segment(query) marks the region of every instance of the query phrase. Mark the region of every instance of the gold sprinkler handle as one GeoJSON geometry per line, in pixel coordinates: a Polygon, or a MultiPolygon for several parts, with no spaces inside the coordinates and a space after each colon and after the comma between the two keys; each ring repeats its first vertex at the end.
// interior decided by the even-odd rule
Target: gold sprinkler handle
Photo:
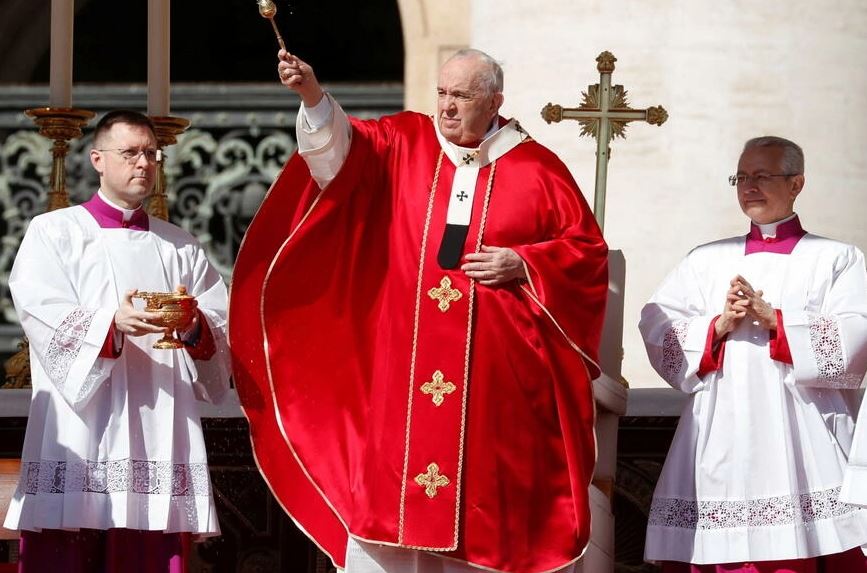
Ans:
{"type": "Polygon", "coordinates": [[[282,50],[286,51],[286,47],[282,37],[273,18],[276,14],[277,10],[276,6],[272,0],[257,0],[258,7],[260,15],[270,21],[279,45],[282,50]]]}

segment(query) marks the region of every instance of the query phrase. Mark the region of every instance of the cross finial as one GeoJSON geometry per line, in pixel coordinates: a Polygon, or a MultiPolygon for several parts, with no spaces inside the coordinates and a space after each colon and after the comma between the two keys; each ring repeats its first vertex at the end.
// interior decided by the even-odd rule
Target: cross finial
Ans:
{"type": "Polygon", "coordinates": [[[617,59],[610,51],[604,51],[596,58],[597,64],[597,70],[601,73],[612,73],[615,68],[615,63],[617,59]]]}

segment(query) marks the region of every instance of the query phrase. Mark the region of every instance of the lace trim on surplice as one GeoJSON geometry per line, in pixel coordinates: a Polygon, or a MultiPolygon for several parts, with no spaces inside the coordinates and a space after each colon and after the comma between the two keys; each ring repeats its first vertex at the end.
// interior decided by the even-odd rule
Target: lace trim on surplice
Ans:
{"type": "Polygon", "coordinates": [[[72,365],[78,355],[95,313],[81,308],[77,308],[67,315],[57,329],[48,346],[46,353],[46,372],[55,385],[62,389],[66,382],[67,376],[72,365]]]}
{"type": "Polygon", "coordinates": [[[840,486],[832,489],[814,492],[749,500],[698,501],[674,498],[653,498],[648,523],[654,526],[701,530],[790,525],[795,524],[808,524],[816,521],[842,516],[860,509],[856,507],[839,501],[840,486]]]}
{"type": "Polygon", "coordinates": [[[210,485],[207,463],[180,464],[167,461],[125,460],[95,461],[86,460],[73,462],[53,461],[23,462],[21,471],[22,485],[26,494],[56,493],[88,493],[109,494],[121,492],[143,494],[181,496],[210,496],[210,485]]]}
{"type": "Polygon", "coordinates": [[[76,396],[76,401],[79,402],[83,400],[92,392],[94,387],[104,380],[109,376],[111,369],[108,365],[108,359],[98,358],[87,375],[76,396]]]}
{"type": "Polygon", "coordinates": [[[689,322],[686,320],[675,320],[666,332],[663,340],[661,374],[667,382],[674,384],[683,369],[684,361],[683,345],[686,339],[689,322]]]}
{"type": "Polygon", "coordinates": [[[809,336],[818,371],[818,378],[822,385],[832,388],[858,388],[861,382],[860,378],[846,371],[841,338],[837,322],[834,318],[823,316],[812,316],[809,321],[809,336]]]}

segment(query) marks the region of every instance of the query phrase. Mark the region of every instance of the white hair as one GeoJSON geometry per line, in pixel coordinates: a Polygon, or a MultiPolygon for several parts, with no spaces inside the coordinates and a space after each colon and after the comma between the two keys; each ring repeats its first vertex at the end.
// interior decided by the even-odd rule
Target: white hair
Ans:
{"type": "Polygon", "coordinates": [[[480,50],[471,48],[465,48],[458,51],[449,58],[446,63],[456,59],[468,59],[473,58],[478,60],[485,64],[488,68],[487,72],[480,74],[478,79],[484,89],[490,94],[501,93],[504,85],[503,70],[500,64],[496,60],[486,53],[480,50]]]}
{"type": "Polygon", "coordinates": [[[782,168],[786,174],[793,175],[804,175],[804,154],[802,148],[797,144],[787,139],[776,136],[762,136],[748,140],[745,144],[742,153],[754,148],[771,147],[777,147],[783,149],[782,168]]]}

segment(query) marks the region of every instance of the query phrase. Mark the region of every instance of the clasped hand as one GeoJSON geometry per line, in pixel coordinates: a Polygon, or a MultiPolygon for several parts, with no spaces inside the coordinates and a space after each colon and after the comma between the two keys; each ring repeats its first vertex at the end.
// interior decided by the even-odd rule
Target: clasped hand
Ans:
{"type": "Polygon", "coordinates": [[[716,338],[718,339],[734,330],[744,317],[749,317],[763,328],[770,330],[776,330],[776,314],[772,306],[762,299],[763,290],[755,290],[749,282],[738,274],[731,280],[723,311],[715,325],[716,338]]]}

